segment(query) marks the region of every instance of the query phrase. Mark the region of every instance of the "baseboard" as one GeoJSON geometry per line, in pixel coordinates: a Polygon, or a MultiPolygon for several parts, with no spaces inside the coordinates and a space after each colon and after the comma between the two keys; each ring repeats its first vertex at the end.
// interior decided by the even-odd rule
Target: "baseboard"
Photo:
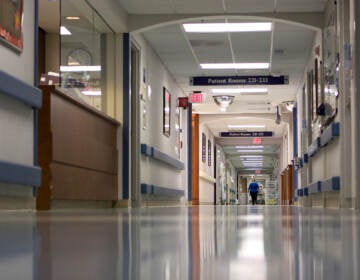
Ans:
{"type": "Polygon", "coordinates": [[[56,199],[51,201],[51,209],[95,209],[112,208],[113,206],[113,201],[103,201],[73,200],[62,200],[56,199]]]}
{"type": "Polygon", "coordinates": [[[214,202],[199,202],[199,205],[214,205],[214,202]]]}
{"type": "Polygon", "coordinates": [[[15,197],[11,196],[7,197],[6,196],[2,196],[1,198],[0,196],[0,210],[35,210],[36,206],[36,201],[35,197],[15,197]]]}
{"type": "Polygon", "coordinates": [[[113,203],[113,208],[129,208],[130,206],[130,204],[129,200],[118,200],[113,203]]]}
{"type": "Polygon", "coordinates": [[[156,199],[144,200],[143,198],[141,205],[143,207],[160,207],[165,206],[163,207],[176,206],[184,206],[184,203],[180,200],[160,200],[156,199]]]}

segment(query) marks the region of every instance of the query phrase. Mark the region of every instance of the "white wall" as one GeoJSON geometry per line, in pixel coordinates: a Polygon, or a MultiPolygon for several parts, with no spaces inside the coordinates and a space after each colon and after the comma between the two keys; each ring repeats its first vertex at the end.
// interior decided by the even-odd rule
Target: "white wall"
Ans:
{"type": "MultiPolygon", "coordinates": [[[[308,147],[321,135],[320,126],[323,117],[318,117],[316,121],[312,123],[308,120],[311,118],[311,112],[309,109],[309,103],[310,103],[307,85],[307,72],[314,68],[315,52],[316,46],[320,46],[320,59],[323,60],[325,55],[323,52],[322,32],[317,32],[315,39],[314,37],[313,49],[303,76],[303,84],[305,85],[306,93],[304,97],[302,87],[299,90],[297,95],[298,113],[298,139],[300,144],[299,151],[299,156],[301,156],[308,151],[308,147]],[[304,103],[307,108],[302,108],[304,103]],[[304,128],[303,123],[307,123],[304,128]],[[308,137],[311,141],[307,141],[308,137]]],[[[303,187],[317,181],[322,181],[333,176],[341,176],[341,148],[339,139],[337,139],[325,147],[320,149],[314,156],[309,159],[310,163],[305,165],[298,173],[299,175],[299,187],[303,187]]],[[[312,197],[313,205],[326,205],[323,201],[325,196],[317,196],[316,198],[312,197]]],[[[333,121],[338,122],[340,121],[339,112],[333,121]]],[[[342,134],[342,125],[340,122],[340,137],[344,137],[342,134]]],[[[321,100],[319,100],[319,105],[321,104],[321,100]]]]}
{"type": "Polygon", "coordinates": [[[214,151],[215,140],[214,136],[206,125],[201,123],[201,117],[200,115],[199,136],[199,172],[200,176],[199,181],[199,202],[205,204],[214,204],[214,185],[215,181],[214,176],[214,155],[213,149],[214,151]],[[202,134],[204,133],[206,137],[205,154],[205,162],[202,161],[202,134]],[[208,160],[208,140],[212,141],[211,142],[211,164],[209,167],[208,160]]]}
{"type": "MultiPolygon", "coordinates": [[[[174,80],[157,55],[146,41],[141,35],[137,34],[133,38],[140,49],[141,57],[141,71],[140,92],[144,94],[141,103],[141,112],[146,108],[146,116],[144,121],[144,115],[141,113],[141,142],[154,147],[164,153],[174,158],[180,159],[186,166],[187,160],[186,148],[187,134],[187,111],[181,108],[182,131],[181,136],[183,144],[180,155],[177,155],[175,147],[176,140],[175,125],[175,115],[177,102],[177,98],[184,95],[174,80]],[[170,137],[164,136],[163,131],[163,86],[171,93],[171,116],[170,120],[171,124],[170,137]],[[151,88],[151,99],[147,95],[147,89],[149,85],[151,88]],[[145,69],[145,84],[143,81],[143,69],[145,69]],[[147,129],[142,129],[145,120],[147,129]]],[[[187,197],[187,182],[186,171],[177,170],[145,156],[141,156],[140,183],[152,184],[169,188],[177,189],[181,189],[185,191],[185,197],[187,197]]]]}
{"type": "MultiPolygon", "coordinates": [[[[28,165],[33,165],[33,139],[34,135],[33,128],[33,110],[22,103],[2,95],[0,92],[0,160],[13,162],[28,165]]],[[[23,36],[23,51],[18,53],[4,45],[0,43],[0,70],[1,70],[21,80],[30,85],[33,85],[34,75],[34,0],[24,1],[23,36]]],[[[1,184],[1,194],[12,195],[23,195],[30,196],[32,193],[32,188],[1,184]]]]}
{"type": "Polygon", "coordinates": [[[11,49],[7,47],[0,43],[0,69],[17,78],[33,86],[34,74],[34,9],[34,0],[28,0],[24,2],[23,32],[23,50],[21,54],[18,54],[11,49]]]}

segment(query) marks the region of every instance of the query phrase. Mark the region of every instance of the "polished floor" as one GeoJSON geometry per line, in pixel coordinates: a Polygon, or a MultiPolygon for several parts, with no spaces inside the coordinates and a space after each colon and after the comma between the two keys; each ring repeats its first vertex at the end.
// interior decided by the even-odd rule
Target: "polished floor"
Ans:
{"type": "Polygon", "coordinates": [[[268,206],[203,206],[201,207],[188,207],[150,208],[115,210],[77,210],[56,211],[45,213],[6,211],[0,212],[0,280],[42,279],[46,280],[117,279],[258,279],[360,279],[360,216],[358,211],[268,206]]]}

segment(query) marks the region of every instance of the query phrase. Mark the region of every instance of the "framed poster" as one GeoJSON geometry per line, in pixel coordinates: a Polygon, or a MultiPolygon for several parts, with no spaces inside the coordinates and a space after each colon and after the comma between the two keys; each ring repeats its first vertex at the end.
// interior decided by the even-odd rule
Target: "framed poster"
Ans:
{"type": "Polygon", "coordinates": [[[329,12],[326,18],[326,24],[324,30],[323,44],[324,46],[324,113],[325,117],[324,124],[326,126],[330,124],[333,120],[337,113],[338,109],[339,83],[339,69],[340,59],[337,41],[337,6],[336,2],[331,2],[329,12]]]}
{"type": "Polygon", "coordinates": [[[22,32],[23,16],[23,0],[0,0],[0,41],[20,52],[23,50],[23,36],[22,32]]]}
{"type": "Polygon", "coordinates": [[[177,155],[179,160],[181,155],[181,150],[181,112],[179,107],[176,108],[175,121],[175,133],[176,137],[175,142],[175,152],[177,155]]]}
{"type": "Polygon", "coordinates": [[[169,91],[164,87],[163,88],[163,134],[168,137],[170,136],[170,125],[171,107],[171,95],[169,91]]]}
{"type": "Polygon", "coordinates": [[[212,144],[210,140],[208,140],[208,166],[211,166],[212,164],[212,144]]]}
{"type": "Polygon", "coordinates": [[[202,133],[202,162],[205,163],[206,161],[206,137],[205,133],[202,133]]]}
{"type": "Polygon", "coordinates": [[[317,120],[317,110],[319,103],[318,105],[319,86],[319,65],[317,57],[314,62],[314,72],[312,87],[313,85],[312,96],[312,118],[313,122],[317,120]]]}
{"type": "Polygon", "coordinates": [[[314,92],[313,94],[314,86],[313,88],[314,80],[314,72],[315,71],[311,70],[307,73],[307,84],[308,100],[308,104],[310,109],[309,112],[309,118],[313,123],[314,119],[314,113],[313,115],[314,109],[314,96],[313,98],[314,92]]]}

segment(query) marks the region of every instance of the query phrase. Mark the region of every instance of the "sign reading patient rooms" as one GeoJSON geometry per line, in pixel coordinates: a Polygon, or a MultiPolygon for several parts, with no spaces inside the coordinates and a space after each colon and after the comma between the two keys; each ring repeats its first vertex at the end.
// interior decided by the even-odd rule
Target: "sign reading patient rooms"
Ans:
{"type": "Polygon", "coordinates": [[[196,77],[192,77],[190,80],[190,84],[194,86],[222,86],[243,85],[280,85],[289,84],[289,80],[288,76],[231,76],[200,76],[196,77]]]}

